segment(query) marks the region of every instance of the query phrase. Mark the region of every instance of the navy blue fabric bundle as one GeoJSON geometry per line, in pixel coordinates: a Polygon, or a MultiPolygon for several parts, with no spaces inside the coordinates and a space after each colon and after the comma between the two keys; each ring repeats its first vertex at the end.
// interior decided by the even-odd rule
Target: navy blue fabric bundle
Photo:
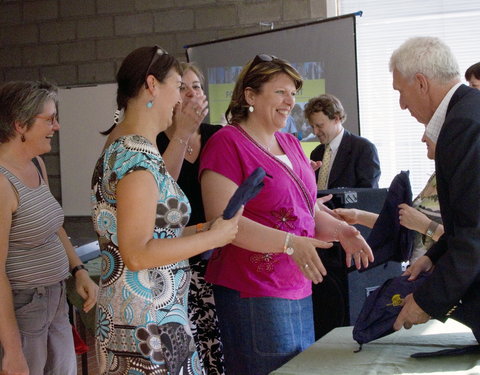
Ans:
{"type": "Polygon", "coordinates": [[[363,271],[384,263],[391,260],[396,261],[405,261],[410,259],[413,248],[415,232],[401,225],[399,221],[399,211],[398,204],[405,203],[412,206],[412,194],[408,171],[402,171],[395,176],[391,183],[382,209],[366,241],[372,249],[375,257],[375,261],[369,265],[368,269],[363,269],[363,271]]]}
{"type": "Polygon", "coordinates": [[[258,194],[264,185],[263,180],[266,175],[266,173],[262,167],[258,167],[247,177],[237,189],[233,195],[230,199],[223,213],[223,219],[230,219],[237,213],[241,206],[246,204],[247,202],[258,194]]]}
{"type": "Polygon", "coordinates": [[[408,281],[408,276],[401,276],[389,279],[381,286],[372,292],[366,299],[362,309],[355,323],[353,331],[353,338],[360,344],[364,344],[390,334],[394,332],[393,325],[402,308],[401,304],[404,298],[422,284],[428,277],[429,273],[422,273],[414,281],[408,281]]]}

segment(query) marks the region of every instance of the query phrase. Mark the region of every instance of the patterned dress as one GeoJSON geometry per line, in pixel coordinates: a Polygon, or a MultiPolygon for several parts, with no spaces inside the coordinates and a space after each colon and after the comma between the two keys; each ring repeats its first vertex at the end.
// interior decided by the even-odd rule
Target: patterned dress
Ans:
{"type": "MultiPolygon", "coordinates": [[[[429,219],[441,224],[442,224],[442,220],[438,198],[436,176],[434,172],[429,179],[426,185],[420,194],[415,199],[412,203],[412,206],[422,213],[426,215],[429,219]]],[[[413,264],[419,257],[423,256],[434,243],[434,240],[421,233],[415,232],[414,245],[411,258],[410,259],[410,264],[413,264]]]]}
{"type": "Polygon", "coordinates": [[[159,198],[157,203],[156,224],[152,237],[157,239],[179,237],[189,219],[190,207],[187,198],[167,171],[158,149],[142,136],[128,135],[118,139],[107,148],[98,161],[92,179],[93,223],[99,239],[102,257],[102,269],[97,307],[96,336],[97,355],[102,374],[184,374],[203,374],[189,325],[187,310],[188,289],[191,277],[188,260],[139,271],[130,271],[122,260],[118,249],[116,215],[116,187],[119,180],[133,171],[146,170],[151,172],[158,186],[159,198]]]}
{"type": "MultiPolygon", "coordinates": [[[[205,275],[208,259],[205,252],[189,259],[191,271],[191,281],[188,299],[189,303],[188,309],[191,329],[195,340],[197,351],[201,359],[203,368],[208,375],[225,375],[223,349],[213,293],[212,284],[205,281],[205,275]]],[[[193,225],[206,221],[202,199],[200,182],[198,178],[200,161],[200,156],[192,163],[184,158],[177,182],[188,198],[191,206],[192,212],[188,225],[193,225]]],[[[202,123],[199,128],[201,139],[201,151],[213,134],[224,126],[202,123]]],[[[157,137],[157,146],[161,153],[166,150],[170,142],[169,138],[162,132],[157,137]]]]}

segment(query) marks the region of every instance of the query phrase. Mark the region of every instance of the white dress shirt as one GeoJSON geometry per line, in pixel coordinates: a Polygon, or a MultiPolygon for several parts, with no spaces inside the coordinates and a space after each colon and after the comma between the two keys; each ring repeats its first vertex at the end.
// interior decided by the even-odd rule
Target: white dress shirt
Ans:
{"type": "Polygon", "coordinates": [[[426,127],[425,133],[427,137],[431,139],[433,142],[437,143],[438,137],[443,125],[444,124],[449,103],[454,93],[462,83],[458,83],[452,87],[445,96],[437,108],[429,122],[426,127]]]}

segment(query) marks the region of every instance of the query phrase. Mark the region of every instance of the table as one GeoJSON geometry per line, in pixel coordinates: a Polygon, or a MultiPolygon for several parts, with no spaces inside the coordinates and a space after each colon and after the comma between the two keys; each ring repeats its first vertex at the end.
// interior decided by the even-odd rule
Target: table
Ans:
{"type": "Polygon", "coordinates": [[[426,352],[477,344],[477,342],[469,328],[453,320],[449,320],[444,324],[434,319],[425,324],[415,326],[409,330],[403,329],[388,336],[364,345],[362,351],[355,353],[359,346],[352,338],[352,327],[340,327],[334,329],[311,346],[278,369],[274,371],[269,375],[318,375],[327,374],[356,375],[435,374],[441,375],[480,374],[480,355],[472,354],[457,356],[418,359],[410,358],[410,354],[418,352],[426,352]]]}

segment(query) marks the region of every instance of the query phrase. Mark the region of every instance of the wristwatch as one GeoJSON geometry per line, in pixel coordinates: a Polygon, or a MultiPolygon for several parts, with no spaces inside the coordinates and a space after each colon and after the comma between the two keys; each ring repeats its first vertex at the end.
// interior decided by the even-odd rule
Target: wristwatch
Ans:
{"type": "Polygon", "coordinates": [[[429,225],[425,234],[427,237],[432,238],[433,238],[434,233],[435,233],[437,228],[439,224],[439,223],[436,222],[432,220],[429,225]]]}
{"type": "Polygon", "coordinates": [[[86,265],[81,264],[76,266],[70,271],[73,278],[74,276],[75,278],[75,274],[80,270],[83,269],[87,271],[88,273],[88,269],[84,266],[86,265]]]}

